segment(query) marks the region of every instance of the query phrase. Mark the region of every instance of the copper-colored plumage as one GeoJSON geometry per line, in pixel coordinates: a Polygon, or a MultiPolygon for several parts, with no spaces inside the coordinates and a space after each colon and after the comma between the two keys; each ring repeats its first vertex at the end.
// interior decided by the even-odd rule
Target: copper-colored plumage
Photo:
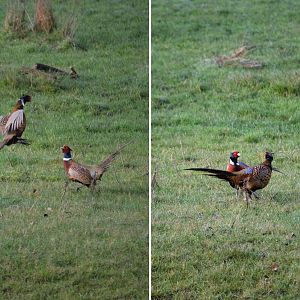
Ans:
{"type": "Polygon", "coordinates": [[[237,188],[241,188],[245,192],[247,204],[251,198],[253,193],[257,190],[262,189],[267,186],[270,180],[272,173],[272,167],[273,155],[269,152],[265,152],[265,161],[262,163],[254,167],[248,167],[239,171],[235,172],[230,172],[221,170],[205,168],[190,168],[185,170],[200,171],[210,173],[205,175],[219,178],[220,179],[229,182],[231,186],[237,188]]]}
{"type": "Polygon", "coordinates": [[[226,167],[226,171],[230,172],[234,172],[239,171],[249,166],[244,164],[245,163],[240,163],[238,160],[240,156],[240,153],[238,151],[234,151],[230,154],[229,161],[229,162],[226,167]]]}
{"type": "MultiPolygon", "coordinates": [[[[241,162],[239,162],[240,153],[238,151],[234,151],[230,154],[229,161],[229,162],[226,167],[226,171],[231,172],[237,172],[246,168],[249,167],[249,166],[241,162]]],[[[232,187],[236,189],[236,196],[238,199],[238,194],[240,187],[239,185],[235,185],[233,182],[229,182],[232,187]]]]}
{"type": "Polygon", "coordinates": [[[0,134],[4,136],[3,140],[0,144],[0,149],[2,149],[5,145],[9,145],[18,143],[27,145],[29,144],[27,140],[21,138],[22,135],[26,127],[26,120],[24,111],[24,107],[26,103],[31,101],[31,96],[25,95],[20,98],[15,105],[11,114],[4,116],[0,117],[0,134]]]}
{"type": "Polygon", "coordinates": [[[72,181],[78,182],[88,187],[96,185],[96,181],[101,179],[103,175],[108,169],[111,164],[115,159],[118,154],[129,144],[127,143],[119,148],[111,154],[98,165],[89,166],[78,163],[73,161],[71,153],[72,149],[69,146],[65,145],[61,148],[64,155],[64,168],[66,172],[67,177],[72,181]]]}

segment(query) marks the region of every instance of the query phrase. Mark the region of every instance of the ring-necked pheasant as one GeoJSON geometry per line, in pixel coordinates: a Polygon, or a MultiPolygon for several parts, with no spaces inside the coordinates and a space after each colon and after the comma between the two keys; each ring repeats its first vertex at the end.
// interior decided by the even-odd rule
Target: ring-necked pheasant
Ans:
{"type": "Polygon", "coordinates": [[[0,134],[4,136],[3,142],[0,142],[0,149],[2,149],[5,145],[9,145],[18,143],[26,145],[29,145],[28,140],[21,138],[21,137],[26,127],[26,120],[24,111],[24,107],[26,103],[31,101],[31,96],[27,95],[24,95],[17,101],[15,105],[11,114],[4,116],[0,116],[0,134]]]}
{"type": "Polygon", "coordinates": [[[272,169],[273,153],[269,152],[265,152],[265,161],[257,166],[252,167],[248,167],[239,171],[235,172],[231,172],[220,170],[205,168],[190,168],[185,170],[200,171],[210,173],[205,175],[219,178],[220,179],[229,182],[231,186],[235,188],[238,187],[242,189],[245,193],[247,205],[247,207],[251,198],[252,200],[252,194],[257,190],[262,189],[267,186],[270,180],[272,173],[272,169]]]}
{"type": "Polygon", "coordinates": [[[120,147],[106,158],[98,165],[89,166],[78,163],[73,160],[71,154],[72,150],[69,146],[65,145],[61,148],[63,155],[64,168],[66,172],[67,177],[72,181],[78,182],[88,187],[93,187],[96,185],[96,181],[101,179],[103,175],[107,170],[116,157],[129,143],[128,143],[120,147]]]}

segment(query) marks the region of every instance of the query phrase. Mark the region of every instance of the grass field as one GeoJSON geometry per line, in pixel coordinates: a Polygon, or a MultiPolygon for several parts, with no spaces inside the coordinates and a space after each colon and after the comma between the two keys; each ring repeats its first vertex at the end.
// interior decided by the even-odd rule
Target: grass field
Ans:
{"type": "Polygon", "coordinates": [[[298,299],[300,294],[300,235],[300,187],[299,183],[300,165],[300,109],[299,101],[300,91],[300,39],[298,30],[300,5],[298,1],[164,1],[152,0],[152,15],[152,167],[157,169],[157,183],[152,196],[152,299],[298,299]],[[234,191],[227,183],[182,169],[186,167],[210,167],[224,169],[228,161],[229,153],[236,149],[241,152],[242,161],[252,165],[262,162],[264,150],[268,149],[275,152],[274,166],[287,174],[273,173],[270,184],[259,193],[260,199],[252,202],[248,211],[242,197],[237,202],[234,191]],[[257,46],[247,57],[265,63],[263,69],[246,69],[240,66],[217,67],[215,57],[229,54],[244,44],[257,46]],[[277,272],[271,265],[278,264],[277,272]]]}
{"type": "MultiPolygon", "coordinates": [[[[32,142],[31,146],[15,145],[1,149],[0,162],[1,193],[0,198],[0,231],[1,239],[0,262],[1,299],[142,299],[148,296],[148,179],[146,175],[148,162],[148,1],[62,1],[54,0],[53,7],[58,29],[51,35],[28,33],[20,37],[0,30],[0,116],[9,113],[18,98],[24,93],[32,94],[32,102],[25,106],[27,127],[23,136],[32,142]],[[74,151],[76,161],[88,164],[98,163],[119,146],[130,140],[135,141],[125,149],[103,178],[93,197],[87,187],[76,192],[77,183],[72,183],[63,198],[65,175],[60,147],[67,143],[74,151]],[[20,73],[21,66],[30,67],[36,63],[44,63],[68,70],[72,64],[81,76],[76,80],[65,77],[52,80],[27,76],[20,73]],[[76,27],[74,41],[62,38],[61,29],[72,11],[76,17],[76,27]]],[[[0,1],[0,23],[2,28],[6,7],[6,1],[0,1]]],[[[33,17],[32,1],[28,1],[27,12],[33,17]]]]}

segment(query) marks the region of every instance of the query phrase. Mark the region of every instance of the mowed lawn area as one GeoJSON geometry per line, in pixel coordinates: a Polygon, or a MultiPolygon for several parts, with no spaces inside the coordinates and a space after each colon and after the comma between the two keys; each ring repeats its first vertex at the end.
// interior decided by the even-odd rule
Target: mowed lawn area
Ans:
{"type": "MultiPolygon", "coordinates": [[[[0,264],[0,299],[145,299],[148,294],[148,56],[148,1],[55,1],[52,5],[58,28],[49,35],[29,32],[19,35],[4,32],[3,27],[7,1],[0,1],[0,115],[8,114],[19,97],[24,93],[32,94],[32,102],[24,107],[28,125],[23,136],[31,141],[31,146],[13,145],[0,150],[0,264]],[[125,148],[96,187],[94,195],[86,186],[77,192],[78,183],[71,183],[64,196],[65,174],[60,147],[67,143],[74,151],[75,161],[87,164],[99,163],[121,145],[130,141],[133,142],[125,148]],[[55,79],[39,76],[21,74],[22,66],[31,67],[37,63],[43,63],[67,70],[73,65],[80,76],[76,80],[61,76],[55,79]],[[70,28],[75,31],[74,37],[64,38],[61,33],[73,13],[76,22],[70,28]]],[[[33,1],[27,1],[26,10],[32,21],[34,16],[33,1]]]]}
{"type": "Polygon", "coordinates": [[[300,294],[300,187],[299,183],[300,167],[300,74],[299,1],[164,1],[152,0],[152,81],[152,166],[156,173],[157,184],[152,194],[152,299],[298,299],[300,294]],[[240,151],[242,161],[253,166],[263,161],[265,150],[274,151],[274,166],[286,174],[274,173],[268,186],[259,192],[260,200],[252,201],[248,210],[242,196],[237,200],[233,189],[225,182],[190,171],[182,171],[188,167],[207,167],[225,169],[230,153],[234,150],[240,151]],[[243,45],[257,46],[244,57],[263,63],[264,68],[252,69],[237,65],[218,66],[215,61],[218,56],[229,55],[243,45]]]}

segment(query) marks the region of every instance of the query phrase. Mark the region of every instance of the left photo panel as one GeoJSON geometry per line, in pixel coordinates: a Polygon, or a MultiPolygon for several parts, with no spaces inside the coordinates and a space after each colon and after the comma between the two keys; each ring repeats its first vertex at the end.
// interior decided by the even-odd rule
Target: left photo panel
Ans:
{"type": "Polygon", "coordinates": [[[148,185],[149,97],[149,47],[148,0],[104,1],[13,0],[0,2],[0,182],[0,231],[1,299],[148,299],[149,263],[149,215],[148,185]]]}

